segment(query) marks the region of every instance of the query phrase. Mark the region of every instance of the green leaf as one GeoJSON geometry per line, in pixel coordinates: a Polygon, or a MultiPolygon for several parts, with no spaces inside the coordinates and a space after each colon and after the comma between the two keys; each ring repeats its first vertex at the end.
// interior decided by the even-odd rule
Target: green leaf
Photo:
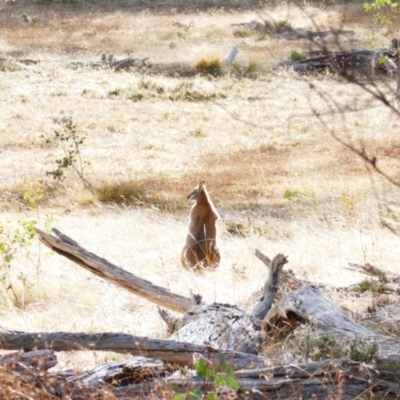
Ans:
{"type": "Polygon", "coordinates": [[[178,393],[174,395],[172,399],[173,400],[186,400],[186,394],[178,393]]]}
{"type": "Polygon", "coordinates": [[[290,201],[292,201],[293,197],[293,192],[288,189],[286,190],[285,190],[284,194],[284,198],[290,201]]]}
{"type": "Polygon", "coordinates": [[[240,386],[235,377],[233,376],[234,377],[229,376],[228,379],[228,384],[231,388],[237,392],[239,390],[240,386]]]}
{"type": "Polygon", "coordinates": [[[218,400],[218,396],[216,392],[209,392],[207,398],[207,400],[218,400]]]}
{"type": "Polygon", "coordinates": [[[217,386],[227,386],[228,382],[228,378],[227,375],[223,374],[221,374],[216,377],[214,381],[217,386]]]}
{"type": "Polygon", "coordinates": [[[212,372],[207,366],[207,361],[203,358],[199,360],[196,365],[196,374],[199,378],[206,379],[211,379],[212,377],[212,372]]]}
{"type": "Polygon", "coordinates": [[[206,361],[203,359],[201,359],[197,362],[196,367],[196,375],[199,377],[204,379],[206,375],[207,365],[206,361]]]}
{"type": "Polygon", "coordinates": [[[197,387],[195,388],[193,388],[191,392],[188,394],[187,399],[188,400],[198,400],[202,398],[203,396],[203,394],[199,387],[198,389],[197,387]]]}

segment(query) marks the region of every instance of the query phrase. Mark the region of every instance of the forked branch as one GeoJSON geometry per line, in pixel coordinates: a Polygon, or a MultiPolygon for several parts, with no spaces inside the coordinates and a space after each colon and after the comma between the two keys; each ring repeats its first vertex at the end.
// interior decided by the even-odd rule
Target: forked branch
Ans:
{"type": "MultiPolygon", "coordinates": [[[[263,295],[259,302],[254,308],[253,315],[260,320],[263,320],[267,314],[276,296],[279,287],[280,281],[280,274],[284,265],[288,262],[287,257],[282,254],[278,254],[273,260],[268,263],[269,258],[263,255],[264,262],[269,264],[269,275],[266,281],[264,286],[263,295]]],[[[257,253],[261,254],[260,252],[257,253]]]]}

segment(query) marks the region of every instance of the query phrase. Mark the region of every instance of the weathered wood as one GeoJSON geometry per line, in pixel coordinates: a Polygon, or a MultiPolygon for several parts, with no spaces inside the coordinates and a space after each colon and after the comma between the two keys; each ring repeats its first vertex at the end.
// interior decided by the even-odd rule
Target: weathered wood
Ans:
{"type": "Polygon", "coordinates": [[[105,60],[94,62],[83,62],[77,61],[68,63],[65,67],[74,69],[86,67],[93,68],[108,68],[112,69],[116,71],[123,69],[128,69],[134,67],[144,67],[151,68],[151,64],[148,63],[149,58],[145,58],[141,59],[137,58],[129,58],[121,60],[105,60]]]}
{"type": "Polygon", "coordinates": [[[286,326],[289,331],[293,329],[297,325],[292,321],[306,322],[311,323],[322,333],[336,336],[357,337],[379,344],[379,354],[393,354],[400,351],[400,341],[396,338],[388,336],[378,335],[358,324],[346,316],[341,310],[322,290],[309,285],[305,285],[299,289],[288,294],[275,304],[274,304],[264,320],[262,325],[264,330],[269,331],[278,327],[286,326]]]}
{"type": "MultiPolygon", "coordinates": [[[[324,399],[331,398],[335,399],[352,400],[356,398],[371,398],[375,395],[384,395],[385,399],[397,399],[400,395],[400,386],[391,378],[382,379],[379,373],[372,367],[361,363],[348,360],[337,360],[333,359],[299,365],[273,366],[236,372],[235,377],[240,387],[237,394],[231,393],[231,397],[225,398],[268,399],[324,399]]],[[[162,381],[158,380],[119,387],[107,386],[107,392],[112,394],[118,398],[134,398],[147,399],[151,394],[165,398],[167,393],[188,393],[191,389],[198,388],[204,392],[216,390],[213,382],[194,377],[184,377],[178,378],[171,376],[162,381]]],[[[88,397],[95,392],[93,387],[77,387],[74,393],[88,397]]]]}
{"type": "Polygon", "coordinates": [[[269,274],[264,286],[263,295],[253,311],[253,316],[262,321],[267,314],[270,309],[273,302],[276,296],[280,283],[280,274],[282,270],[284,265],[288,262],[287,258],[283,254],[279,254],[271,261],[269,269],[269,274]]]}
{"type": "MultiPolygon", "coordinates": [[[[392,303],[376,306],[373,307],[373,311],[369,314],[361,318],[361,320],[365,325],[370,327],[375,331],[385,335],[394,335],[400,338],[400,305],[399,301],[398,296],[393,296],[389,296],[392,303]],[[394,299],[390,298],[394,297],[394,299]]],[[[382,295],[378,297],[378,302],[382,297],[382,295]]],[[[374,298],[374,304],[376,301],[374,298]]]]}
{"type": "Polygon", "coordinates": [[[370,276],[378,277],[381,282],[387,282],[400,283],[400,275],[394,273],[374,266],[368,263],[364,265],[353,263],[348,263],[349,267],[346,268],[354,271],[363,273],[370,276]]]}
{"type": "Polygon", "coordinates": [[[251,365],[260,366],[265,365],[265,359],[254,355],[226,350],[220,350],[205,346],[171,340],[153,339],[120,333],[100,333],[96,334],[59,332],[53,333],[39,333],[7,332],[0,335],[0,349],[11,350],[51,349],[57,351],[85,350],[96,351],[110,351],[137,356],[141,356],[192,367],[196,364],[196,358],[201,357],[205,358],[212,364],[217,363],[222,356],[233,365],[235,369],[247,368],[251,365]]]}
{"type": "Polygon", "coordinates": [[[124,270],[111,263],[105,259],[99,257],[80,246],[73,240],[57,230],[53,230],[59,237],[54,236],[35,228],[41,242],[56,252],[62,255],[98,276],[113,283],[118,286],[123,288],[156,304],[178,312],[184,313],[192,307],[192,300],[177,294],[173,293],[162,287],[155,285],[150,282],[124,270]]]}
{"type": "Polygon", "coordinates": [[[258,320],[249,314],[232,305],[215,303],[211,305],[203,305],[195,306],[185,314],[180,321],[178,327],[178,331],[171,336],[171,339],[183,342],[188,342],[225,350],[233,350],[253,354],[257,354],[258,350],[262,343],[264,335],[258,320]]]}
{"type": "Polygon", "coordinates": [[[37,350],[35,351],[21,352],[13,353],[5,355],[0,356],[0,366],[12,371],[17,372],[23,372],[28,369],[38,371],[44,371],[49,369],[53,367],[57,364],[57,358],[53,350],[37,350]]]}
{"type": "Polygon", "coordinates": [[[369,330],[356,323],[342,313],[341,309],[321,290],[309,285],[304,285],[299,289],[288,294],[273,306],[267,315],[266,320],[267,321],[264,325],[267,330],[277,322],[280,318],[286,318],[289,313],[295,314],[300,320],[307,321],[311,321],[322,331],[340,333],[338,332],[364,335],[372,334],[369,330]]]}
{"type": "Polygon", "coordinates": [[[171,335],[176,332],[179,328],[180,318],[175,317],[172,313],[166,310],[159,307],[157,307],[158,311],[158,313],[165,323],[166,323],[167,327],[167,332],[171,335]]]}
{"type": "Polygon", "coordinates": [[[392,41],[392,47],[395,51],[395,58],[397,69],[397,83],[396,96],[396,100],[400,101],[400,56],[399,41],[397,38],[393,38],[392,41]]]}
{"type": "Polygon", "coordinates": [[[215,303],[211,305],[202,305],[195,301],[193,307],[185,313],[181,320],[177,320],[171,315],[163,311],[159,311],[160,315],[166,323],[170,332],[174,332],[171,338],[175,340],[202,345],[207,345],[215,348],[227,350],[234,350],[253,354],[257,354],[260,348],[264,338],[264,333],[261,329],[260,322],[264,317],[270,308],[275,297],[280,283],[279,278],[281,272],[284,265],[288,262],[286,257],[279,253],[272,261],[269,270],[269,274],[264,287],[263,295],[252,315],[245,312],[232,305],[215,303]]]}
{"type": "Polygon", "coordinates": [[[301,61],[289,62],[284,63],[281,65],[292,68],[294,71],[301,72],[324,70],[330,70],[344,74],[356,71],[369,75],[374,74],[376,70],[380,70],[392,77],[397,68],[395,61],[395,52],[391,49],[382,49],[372,50],[354,49],[346,51],[329,51],[325,49],[317,51],[309,52],[309,57],[301,61]]]}
{"type": "MultiPolygon", "coordinates": [[[[291,270],[286,270],[282,269],[280,272],[280,279],[283,285],[289,289],[292,290],[296,289],[302,286],[304,283],[295,277],[290,271],[291,270]]],[[[269,268],[270,268],[271,262],[271,261],[268,256],[267,256],[257,249],[255,251],[255,256],[269,268]]]]}
{"type": "Polygon", "coordinates": [[[376,357],[375,362],[377,368],[383,377],[400,382],[400,354],[395,355],[391,355],[387,357],[376,357]]]}
{"type": "Polygon", "coordinates": [[[165,377],[169,373],[173,372],[176,368],[168,368],[166,364],[159,360],[150,359],[142,357],[135,357],[125,362],[114,362],[101,365],[77,375],[72,376],[68,378],[69,386],[98,387],[104,384],[111,384],[114,386],[125,386],[138,383],[165,377]]]}
{"type": "Polygon", "coordinates": [[[0,399],[45,399],[52,400],[61,397],[66,391],[66,379],[64,376],[52,375],[47,370],[57,365],[57,359],[53,350],[33,350],[35,351],[13,353],[1,356],[0,361],[0,399]]]}

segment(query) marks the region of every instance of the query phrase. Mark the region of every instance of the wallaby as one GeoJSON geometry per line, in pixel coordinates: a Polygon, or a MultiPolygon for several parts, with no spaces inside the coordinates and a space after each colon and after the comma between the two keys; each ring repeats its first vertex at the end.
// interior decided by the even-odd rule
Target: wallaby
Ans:
{"type": "Polygon", "coordinates": [[[204,181],[199,183],[188,196],[187,199],[196,201],[191,210],[190,217],[189,232],[186,239],[186,243],[181,254],[181,259],[182,265],[186,268],[192,268],[196,270],[202,267],[212,267],[216,268],[220,262],[220,254],[216,240],[217,233],[216,222],[219,217],[206,189],[206,184],[204,181]]]}

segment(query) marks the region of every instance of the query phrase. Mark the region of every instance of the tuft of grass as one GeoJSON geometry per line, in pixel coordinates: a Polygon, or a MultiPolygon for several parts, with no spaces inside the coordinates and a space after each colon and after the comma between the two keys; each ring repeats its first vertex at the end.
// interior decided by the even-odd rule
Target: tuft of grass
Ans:
{"type": "Polygon", "coordinates": [[[137,92],[132,94],[127,98],[130,100],[134,102],[137,102],[142,100],[144,96],[143,95],[142,93],[137,92]]]}
{"type": "Polygon", "coordinates": [[[23,69],[22,65],[17,62],[12,61],[14,60],[8,59],[6,60],[0,60],[0,72],[15,72],[23,70],[23,69]]]}
{"type": "Polygon", "coordinates": [[[214,76],[218,76],[222,75],[222,62],[220,58],[216,57],[210,58],[206,58],[204,57],[197,61],[195,68],[197,73],[204,74],[208,74],[214,76]]]}
{"type": "Polygon", "coordinates": [[[260,66],[259,59],[256,57],[254,56],[249,59],[247,67],[245,71],[245,75],[252,78],[256,78],[258,76],[259,72],[259,64],[260,66]]]}
{"type": "Polygon", "coordinates": [[[124,182],[106,183],[100,186],[95,186],[95,193],[99,201],[104,202],[108,202],[120,204],[138,204],[143,203],[143,201],[146,197],[146,192],[143,186],[135,182],[124,182]]]}
{"type": "Polygon", "coordinates": [[[244,28],[237,28],[233,30],[233,36],[236,38],[243,38],[248,37],[253,35],[253,33],[251,30],[244,28]]]}
{"type": "Polygon", "coordinates": [[[305,57],[303,53],[298,52],[295,50],[291,51],[290,60],[293,62],[301,61],[305,59],[305,57]]]}
{"type": "Polygon", "coordinates": [[[369,291],[375,294],[380,294],[384,292],[385,291],[381,283],[375,280],[369,279],[365,279],[358,284],[358,289],[360,293],[364,293],[368,291],[369,291]]]}
{"type": "Polygon", "coordinates": [[[257,234],[261,236],[268,234],[268,227],[264,222],[254,218],[250,217],[237,219],[233,218],[226,218],[224,222],[227,232],[233,236],[242,237],[240,238],[248,237],[254,234],[257,234]]]}
{"type": "Polygon", "coordinates": [[[95,187],[94,191],[98,201],[106,203],[110,203],[128,205],[133,205],[138,207],[151,208],[169,212],[174,212],[185,209],[186,204],[183,200],[179,201],[168,197],[155,190],[148,189],[149,185],[141,182],[131,181],[124,182],[106,183],[95,187]]]}

